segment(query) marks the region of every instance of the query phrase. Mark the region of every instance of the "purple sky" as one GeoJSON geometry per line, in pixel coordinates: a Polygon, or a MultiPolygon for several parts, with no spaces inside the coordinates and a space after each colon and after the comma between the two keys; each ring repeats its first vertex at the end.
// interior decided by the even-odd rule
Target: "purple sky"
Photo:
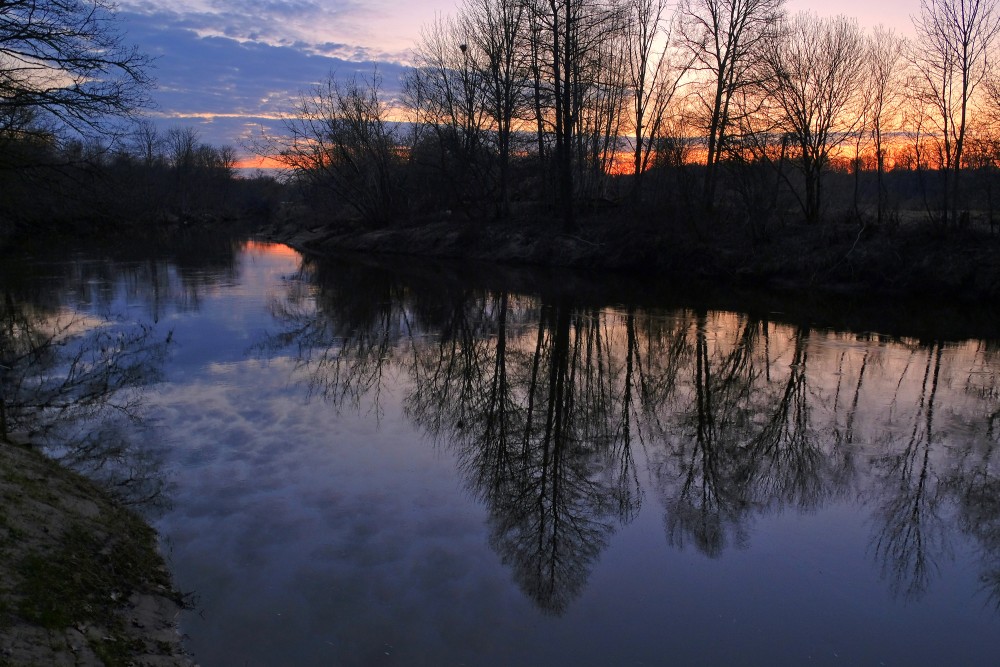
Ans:
{"type": "MultiPolygon", "coordinates": [[[[157,59],[153,74],[159,83],[153,97],[158,107],[150,114],[162,126],[195,126],[204,142],[240,147],[241,138],[263,126],[276,129],[275,116],[288,110],[296,95],[333,72],[339,75],[371,74],[376,65],[388,90],[394,90],[410,49],[418,39],[421,27],[433,20],[435,13],[452,14],[456,0],[242,0],[119,0],[120,15],[129,40],[157,59]]],[[[857,17],[864,27],[882,23],[901,32],[910,33],[910,16],[919,10],[919,0],[788,0],[788,11],[810,10],[822,15],[841,14],[857,17]]]]}

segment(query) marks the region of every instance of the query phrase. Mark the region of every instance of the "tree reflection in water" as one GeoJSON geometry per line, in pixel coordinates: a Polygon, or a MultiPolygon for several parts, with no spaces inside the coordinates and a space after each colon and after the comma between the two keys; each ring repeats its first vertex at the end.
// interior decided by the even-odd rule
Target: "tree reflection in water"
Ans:
{"type": "Polygon", "coordinates": [[[156,323],[169,313],[197,310],[205,293],[236,276],[235,255],[246,243],[221,234],[218,238],[181,239],[175,245],[158,249],[167,259],[149,259],[151,250],[146,243],[139,247],[115,246],[118,260],[108,259],[103,252],[100,260],[65,260],[65,253],[53,248],[54,258],[38,257],[26,263],[12,256],[0,264],[0,440],[26,440],[98,481],[120,500],[152,510],[167,503],[161,451],[149,446],[152,426],[146,419],[144,390],[160,379],[173,332],[158,331],[156,323]],[[131,310],[124,317],[110,314],[122,310],[122,299],[131,310]]]}
{"type": "Polygon", "coordinates": [[[950,346],[825,332],[727,312],[594,308],[556,290],[534,297],[427,276],[405,283],[392,271],[304,265],[316,293],[293,287],[272,306],[282,330],[267,341],[270,351],[292,349],[312,388],[334,404],[359,407],[376,398],[389,381],[406,387],[405,411],[426,433],[455,452],[464,482],[490,511],[490,543],[528,596],[544,611],[559,615],[578,596],[613,532],[637,515],[643,499],[642,466],[663,509],[667,544],[679,549],[690,545],[711,558],[749,543],[754,518],[784,510],[815,511],[832,502],[861,503],[872,512],[872,555],[893,593],[919,597],[932,584],[936,563],[949,554],[953,530],[962,530],[979,544],[983,584],[994,601],[1000,601],[1000,480],[995,453],[998,405],[996,349],[970,343],[950,346]]]}
{"type": "Polygon", "coordinates": [[[1000,418],[1000,376],[996,371],[996,348],[980,343],[968,371],[962,388],[965,395],[973,399],[976,412],[973,423],[982,430],[969,439],[967,446],[960,448],[947,473],[944,485],[957,501],[958,527],[977,542],[981,573],[980,578],[983,590],[994,607],[1000,612],[1000,459],[997,455],[1000,433],[997,429],[1000,418]]]}
{"type": "Polygon", "coordinates": [[[628,521],[639,505],[638,485],[631,457],[628,426],[620,423],[623,414],[614,410],[617,367],[612,357],[599,312],[574,310],[567,302],[541,302],[534,332],[510,341],[508,327],[511,297],[503,293],[485,297],[475,309],[457,308],[436,345],[416,345],[413,392],[407,398],[408,411],[419,425],[454,448],[469,487],[489,506],[493,547],[514,571],[516,580],[544,611],[560,614],[582,589],[594,561],[604,547],[616,521],[628,521]],[[488,314],[490,324],[484,329],[478,316],[488,314]]]}
{"type": "Polygon", "coordinates": [[[143,423],[143,388],[159,378],[169,339],[159,338],[151,326],[126,324],[107,317],[86,316],[32,305],[8,283],[0,294],[0,446],[9,439],[38,445],[67,465],[100,480],[107,490],[125,502],[154,506],[162,501],[163,481],[158,460],[150,450],[136,445],[138,432],[143,423]]]}
{"type": "MultiPolygon", "coordinates": [[[[744,519],[747,509],[739,477],[739,443],[734,440],[749,394],[744,372],[753,372],[743,356],[746,348],[738,346],[724,364],[724,369],[717,377],[710,354],[705,312],[700,312],[692,319],[685,318],[672,334],[676,340],[668,347],[676,362],[668,364],[674,383],[681,379],[672,371],[677,367],[684,377],[679,388],[668,382],[654,381],[655,386],[669,395],[661,398],[647,391],[643,398],[665,414],[658,414],[647,441],[662,443],[662,447],[653,447],[653,475],[666,512],[665,523],[668,543],[681,549],[690,541],[706,555],[717,556],[729,544],[740,545],[744,539],[744,519]]],[[[661,355],[658,350],[648,348],[649,357],[661,355]]]]}
{"type": "Polygon", "coordinates": [[[889,579],[892,592],[909,597],[918,597],[926,591],[937,561],[948,552],[947,530],[942,517],[944,490],[939,484],[939,477],[932,468],[931,459],[934,430],[934,412],[940,377],[942,345],[934,342],[926,351],[926,360],[916,407],[907,439],[901,447],[892,442],[887,443],[887,452],[874,458],[872,462],[875,473],[884,477],[884,482],[873,487],[876,496],[880,496],[875,512],[875,520],[879,530],[874,540],[875,555],[881,565],[883,576],[889,579]]]}
{"type": "Polygon", "coordinates": [[[261,346],[266,353],[294,346],[299,369],[307,369],[310,391],[338,407],[346,403],[357,408],[364,397],[371,397],[375,414],[379,412],[379,397],[399,341],[411,334],[407,314],[401,306],[403,295],[393,283],[358,277],[365,289],[358,289],[350,275],[322,282],[323,287],[314,297],[306,287],[309,280],[322,281],[325,275],[313,273],[318,268],[307,264],[297,280],[290,281],[291,288],[285,297],[272,299],[270,306],[272,314],[285,327],[280,334],[270,336],[261,346]]]}

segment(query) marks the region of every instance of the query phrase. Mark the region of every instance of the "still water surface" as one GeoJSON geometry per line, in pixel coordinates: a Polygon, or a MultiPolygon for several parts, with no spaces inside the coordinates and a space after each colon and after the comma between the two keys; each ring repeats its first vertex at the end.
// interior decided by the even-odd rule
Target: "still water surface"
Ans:
{"type": "Polygon", "coordinates": [[[284,247],[250,242],[204,257],[110,261],[93,254],[59,264],[38,262],[37,307],[135,320],[170,341],[157,378],[145,389],[143,448],[154,457],[172,505],[154,517],[179,588],[197,593],[197,608],[182,619],[189,646],[201,665],[560,665],[995,664],[1000,655],[1000,353],[996,340],[894,335],[813,327],[774,313],[753,315],[697,305],[661,306],[589,291],[552,274],[477,275],[403,259],[396,268],[344,261],[310,262],[284,247]]]}

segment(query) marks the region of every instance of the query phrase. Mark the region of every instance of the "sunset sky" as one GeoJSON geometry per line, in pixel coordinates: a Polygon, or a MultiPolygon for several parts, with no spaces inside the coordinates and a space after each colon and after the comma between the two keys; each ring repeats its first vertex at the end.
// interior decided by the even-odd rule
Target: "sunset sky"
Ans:
{"type": "MultiPolygon", "coordinates": [[[[376,63],[388,90],[397,89],[397,80],[423,25],[433,20],[435,13],[452,14],[457,3],[450,0],[120,0],[119,9],[127,39],[157,59],[153,73],[158,85],[153,95],[157,108],[151,113],[161,127],[190,126],[197,128],[203,142],[240,147],[241,138],[263,126],[276,129],[276,115],[288,111],[294,96],[330,74],[371,73],[376,63]]],[[[816,0],[788,0],[788,11],[811,10],[821,15],[842,14],[856,17],[865,27],[881,23],[907,34],[912,32],[910,17],[919,10],[919,0],[842,0],[835,2],[816,0]]]]}

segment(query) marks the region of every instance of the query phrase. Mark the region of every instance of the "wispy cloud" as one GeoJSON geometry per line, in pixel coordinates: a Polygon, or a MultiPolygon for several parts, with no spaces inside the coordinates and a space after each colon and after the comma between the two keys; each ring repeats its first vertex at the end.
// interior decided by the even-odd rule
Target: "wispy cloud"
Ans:
{"type": "MultiPolygon", "coordinates": [[[[198,129],[204,141],[214,144],[239,145],[244,137],[263,128],[274,130],[280,125],[279,118],[292,110],[296,97],[332,73],[340,77],[371,74],[377,67],[390,94],[396,89],[404,67],[373,49],[338,41],[308,42],[292,31],[283,36],[276,24],[269,26],[274,36],[270,38],[252,32],[240,33],[266,21],[262,18],[246,19],[243,28],[232,27],[244,19],[237,17],[224,29],[229,12],[212,13],[225,2],[185,0],[164,11],[158,2],[126,2],[120,15],[129,40],[157,59],[152,73],[158,84],[153,96],[158,107],[150,114],[164,126],[189,125],[198,129]]],[[[304,22],[318,10],[315,2],[253,0],[244,7],[246,13],[287,10],[282,19],[290,24],[295,16],[304,22]]]]}
{"type": "Polygon", "coordinates": [[[148,19],[158,27],[192,30],[198,37],[224,37],[238,41],[292,47],[307,53],[350,59],[403,60],[413,44],[421,24],[431,20],[436,11],[449,10],[454,6],[452,0],[434,0],[430,2],[402,3],[392,0],[248,0],[244,2],[229,0],[124,0],[119,4],[122,10],[148,19]]]}

